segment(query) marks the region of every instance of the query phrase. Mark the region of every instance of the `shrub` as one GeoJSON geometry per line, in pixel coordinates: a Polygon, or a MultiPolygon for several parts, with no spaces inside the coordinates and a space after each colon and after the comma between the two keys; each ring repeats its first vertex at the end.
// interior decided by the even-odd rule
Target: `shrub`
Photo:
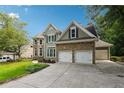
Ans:
{"type": "Polygon", "coordinates": [[[27,67],[26,66],[26,71],[30,73],[33,73],[38,71],[49,66],[50,65],[44,64],[34,64],[32,65],[31,65],[27,67]]]}
{"type": "Polygon", "coordinates": [[[15,61],[19,62],[23,62],[32,61],[32,59],[24,58],[20,58],[15,61]]]}
{"type": "Polygon", "coordinates": [[[50,59],[42,61],[45,63],[56,63],[54,59],[50,60],[50,59]]]}
{"type": "Polygon", "coordinates": [[[112,56],[111,59],[111,61],[117,62],[115,61],[124,62],[124,56],[119,56],[121,57],[116,56],[112,56]]]}
{"type": "Polygon", "coordinates": [[[115,62],[120,60],[120,57],[115,56],[111,56],[111,61],[114,61],[115,62]]]}
{"type": "Polygon", "coordinates": [[[124,56],[121,56],[120,61],[123,62],[124,62],[124,56]]]}
{"type": "Polygon", "coordinates": [[[43,62],[43,58],[41,57],[39,57],[37,58],[38,62],[43,62]]]}

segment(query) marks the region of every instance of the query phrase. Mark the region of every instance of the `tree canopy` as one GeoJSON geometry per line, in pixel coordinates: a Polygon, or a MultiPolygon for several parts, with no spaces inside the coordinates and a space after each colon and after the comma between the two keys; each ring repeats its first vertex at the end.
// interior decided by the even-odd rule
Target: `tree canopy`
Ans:
{"type": "Polygon", "coordinates": [[[89,18],[95,23],[96,27],[101,39],[108,42],[112,43],[114,45],[111,50],[112,55],[120,56],[124,56],[124,25],[123,27],[124,21],[124,6],[88,6],[87,9],[89,18]]]}
{"type": "Polygon", "coordinates": [[[6,51],[15,52],[18,56],[22,55],[20,53],[20,48],[27,43],[28,43],[28,35],[26,31],[25,32],[24,28],[26,25],[26,23],[19,20],[18,18],[9,16],[9,15],[4,13],[0,13],[0,51],[6,51]]]}

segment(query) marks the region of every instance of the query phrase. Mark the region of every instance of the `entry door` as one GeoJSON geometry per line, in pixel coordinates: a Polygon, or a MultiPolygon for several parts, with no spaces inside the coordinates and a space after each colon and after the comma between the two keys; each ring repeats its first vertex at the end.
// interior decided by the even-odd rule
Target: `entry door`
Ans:
{"type": "Polygon", "coordinates": [[[60,62],[72,62],[72,51],[59,51],[58,56],[59,59],[57,60],[60,62]]]}

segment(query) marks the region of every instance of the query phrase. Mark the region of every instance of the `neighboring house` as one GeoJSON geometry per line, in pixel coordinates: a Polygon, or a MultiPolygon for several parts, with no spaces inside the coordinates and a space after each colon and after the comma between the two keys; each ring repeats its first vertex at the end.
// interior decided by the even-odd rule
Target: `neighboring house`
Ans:
{"type": "Polygon", "coordinates": [[[32,58],[33,56],[33,44],[31,42],[21,47],[21,58],[32,58]]]}
{"type": "Polygon", "coordinates": [[[16,53],[12,52],[0,52],[0,58],[4,57],[2,58],[7,57],[8,57],[13,60],[14,60],[18,59],[18,55],[17,57],[16,53]]]}
{"type": "Polygon", "coordinates": [[[94,63],[95,65],[95,60],[109,60],[110,58],[110,47],[113,45],[99,39],[94,27],[92,24],[90,24],[86,27],[84,27],[80,24],[75,21],[74,21],[70,23],[70,24],[63,33],[54,26],[52,24],[48,25],[47,29],[42,33],[38,34],[34,39],[33,48],[34,49],[33,56],[36,57],[42,57],[45,59],[53,59],[57,61],[55,62],[65,62],[82,63],[94,63]],[[41,43],[42,41],[42,45],[41,43]],[[43,55],[40,55],[41,54],[43,55]]]}

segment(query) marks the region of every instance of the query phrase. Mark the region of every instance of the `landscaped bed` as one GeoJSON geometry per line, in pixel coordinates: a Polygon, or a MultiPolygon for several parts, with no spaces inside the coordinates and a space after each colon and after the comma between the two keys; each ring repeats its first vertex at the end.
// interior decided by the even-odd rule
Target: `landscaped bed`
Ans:
{"type": "Polygon", "coordinates": [[[20,62],[5,63],[0,63],[0,83],[2,83],[15,79],[31,73],[33,73],[49,66],[48,64],[41,64],[39,63],[35,64],[33,63],[29,60],[24,60],[20,62]]]}

